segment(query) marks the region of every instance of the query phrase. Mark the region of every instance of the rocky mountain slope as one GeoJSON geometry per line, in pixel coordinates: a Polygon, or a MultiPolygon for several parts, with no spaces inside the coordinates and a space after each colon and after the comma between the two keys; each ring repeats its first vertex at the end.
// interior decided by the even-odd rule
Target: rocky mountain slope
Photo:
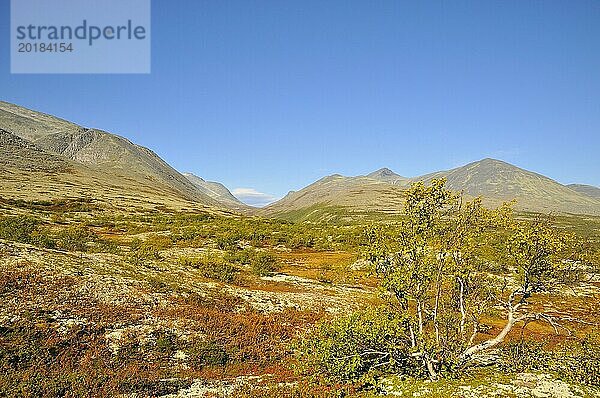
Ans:
{"type": "MultiPolygon", "coordinates": [[[[102,188],[109,189],[119,187],[126,190],[119,195],[126,196],[132,193],[143,193],[142,197],[147,196],[158,202],[189,202],[191,206],[196,204],[203,207],[228,208],[231,201],[220,202],[200,189],[187,178],[174,169],[151,150],[136,144],[120,136],[96,129],[88,129],[58,118],[5,102],[0,102],[0,127],[3,131],[3,140],[11,142],[11,146],[19,146],[20,150],[3,148],[1,163],[5,165],[5,173],[11,168],[14,174],[18,171],[23,172],[28,170],[26,166],[31,158],[31,150],[37,155],[35,167],[42,169],[57,162],[70,165],[71,174],[79,176],[79,185],[75,188],[85,188],[96,195],[101,195],[102,188]],[[107,185],[97,186],[98,178],[107,181],[107,185]]],[[[67,195],[69,191],[64,174],[53,176],[56,184],[62,195],[67,195]]],[[[32,192],[33,196],[45,194],[50,197],[49,192],[32,192]]],[[[29,181],[37,179],[34,175],[22,176],[29,181]]],[[[47,181],[38,181],[39,185],[48,185],[47,181]]],[[[6,195],[8,190],[2,189],[6,195]]]]}
{"type": "Polygon", "coordinates": [[[382,168],[366,175],[366,177],[378,180],[379,181],[385,182],[397,185],[406,186],[410,185],[410,179],[399,175],[387,168],[382,168]]]}
{"type": "Polygon", "coordinates": [[[340,206],[349,210],[364,209],[388,212],[401,212],[403,192],[412,182],[421,181],[428,183],[435,178],[446,178],[448,187],[453,190],[460,191],[471,197],[482,196],[487,206],[496,206],[505,201],[517,200],[516,208],[520,210],[546,213],[551,212],[600,215],[600,200],[593,196],[593,190],[565,186],[545,176],[519,168],[503,161],[492,159],[485,159],[450,170],[437,172],[412,178],[403,177],[386,168],[378,170],[365,176],[347,177],[337,175],[326,177],[296,192],[291,193],[279,201],[265,208],[264,213],[272,215],[279,215],[320,206],[340,206]]]}
{"type": "Polygon", "coordinates": [[[218,182],[208,181],[191,173],[183,173],[184,176],[199,190],[220,203],[226,204],[230,208],[242,210],[247,210],[251,208],[239,200],[222,184],[218,182]]]}

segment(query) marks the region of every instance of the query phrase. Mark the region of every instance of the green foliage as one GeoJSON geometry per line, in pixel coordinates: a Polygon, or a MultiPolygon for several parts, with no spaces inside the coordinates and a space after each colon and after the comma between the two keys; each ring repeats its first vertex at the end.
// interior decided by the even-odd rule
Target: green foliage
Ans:
{"type": "Polygon", "coordinates": [[[52,249],[56,247],[56,241],[42,226],[40,220],[30,216],[18,215],[20,216],[10,216],[0,217],[0,239],[4,239],[38,246],[52,249]]]}
{"type": "Polygon", "coordinates": [[[59,231],[56,237],[57,241],[57,247],[63,250],[72,251],[87,251],[87,243],[96,239],[96,235],[86,227],[82,225],[75,225],[59,231]]]}
{"type": "Polygon", "coordinates": [[[527,372],[535,370],[541,370],[548,366],[551,359],[551,353],[544,350],[544,343],[531,340],[519,340],[519,341],[509,343],[503,346],[501,351],[502,359],[500,363],[500,369],[509,372],[527,372]]]}
{"type": "Polygon", "coordinates": [[[501,351],[502,358],[500,369],[506,372],[526,372],[531,371],[552,372],[567,380],[593,386],[600,386],[600,344],[597,336],[586,336],[585,338],[567,340],[562,346],[556,347],[551,350],[546,350],[543,343],[529,340],[523,340],[505,345],[501,351]]]}
{"type": "Polygon", "coordinates": [[[249,265],[252,261],[256,255],[256,251],[250,248],[246,248],[241,250],[230,250],[225,253],[223,257],[224,261],[241,265],[249,265]]]}
{"type": "Polygon", "coordinates": [[[530,222],[515,223],[512,227],[513,232],[509,238],[507,244],[508,257],[511,261],[511,265],[517,268],[517,275],[522,286],[522,293],[528,296],[535,293],[548,291],[559,286],[570,285],[581,279],[583,268],[581,267],[583,259],[581,249],[575,235],[557,231],[551,224],[550,218],[538,218],[530,222]]]}
{"type": "Polygon", "coordinates": [[[152,246],[146,243],[141,240],[136,238],[131,242],[130,251],[127,257],[127,261],[134,266],[146,266],[150,265],[153,261],[161,259],[159,250],[152,246]]]}
{"type": "Polygon", "coordinates": [[[299,233],[291,237],[287,242],[287,246],[292,249],[307,248],[313,248],[315,245],[315,237],[308,233],[304,232],[305,233],[299,233]]]}
{"type": "Polygon", "coordinates": [[[228,233],[221,236],[217,236],[216,241],[217,248],[221,250],[232,250],[237,249],[239,239],[240,239],[239,235],[234,233],[228,233]]]}
{"type": "Polygon", "coordinates": [[[451,374],[465,366],[473,355],[501,343],[514,325],[520,321],[545,320],[555,325],[552,315],[528,313],[525,305],[537,293],[546,292],[557,284],[572,285],[579,280],[582,268],[581,247],[572,235],[563,233],[551,227],[548,220],[515,221],[509,203],[493,211],[483,209],[480,198],[466,203],[462,198],[446,189],[444,180],[433,180],[430,186],[419,183],[413,184],[406,194],[405,215],[395,238],[384,235],[382,228],[370,229],[366,235],[369,246],[367,256],[380,280],[381,296],[407,321],[413,354],[420,358],[431,379],[437,379],[445,374],[451,374]],[[474,344],[475,337],[483,331],[480,325],[482,317],[493,314],[498,302],[503,302],[507,317],[506,326],[499,334],[479,344],[474,344]],[[500,271],[502,275],[518,282],[519,287],[507,293],[507,285],[499,283],[502,279],[492,276],[491,271],[500,271]],[[489,266],[495,262],[502,262],[502,266],[489,266]]]}
{"type": "Polygon", "coordinates": [[[0,217],[0,238],[3,239],[15,241],[23,243],[33,243],[32,235],[36,231],[40,221],[32,217],[26,216],[10,216],[6,217],[0,217]]]}
{"type": "Polygon", "coordinates": [[[207,252],[201,257],[191,260],[191,266],[198,269],[205,278],[212,279],[227,283],[232,283],[235,279],[240,270],[234,265],[224,260],[219,254],[212,252],[207,252]]]}
{"type": "Polygon", "coordinates": [[[587,385],[600,386],[600,345],[598,333],[594,336],[587,336],[572,347],[567,347],[565,354],[562,358],[565,360],[560,368],[560,374],[567,378],[587,385]]]}
{"type": "Polygon", "coordinates": [[[178,341],[177,336],[173,332],[169,331],[161,330],[154,332],[154,334],[150,336],[155,339],[155,350],[164,355],[169,357],[173,355],[177,351],[178,341]]]}
{"type": "Polygon", "coordinates": [[[272,254],[264,252],[259,252],[252,258],[251,263],[251,269],[253,274],[260,276],[268,276],[278,271],[281,267],[276,257],[272,254]]]}
{"type": "Polygon", "coordinates": [[[323,375],[332,380],[343,381],[364,379],[376,371],[381,372],[389,372],[412,373],[420,371],[420,365],[416,363],[410,354],[410,341],[407,337],[408,333],[408,320],[401,317],[395,312],[384,306],[367,309],[334,319],[321,322],[297,344],[296,357],[300,370],[307,373],[323,375]]]}
{"type": "Polygon", "coordinates": [[[405,214],[395,240],[383,235],[381,229],[370,229],[366,234],[371,246],[366,256],[374,266],[374,271],[379,278],[383,296],[407,321],[412,349],[421,360],[432,378],[437,378],[440,372],[453,370],[458,364],[460,353],[466,348],[468,339],[467,322],[478,319],[485,310],[485,304],[490,301],[491,289],[494,285],[490,278],[476,272],[484,261],[477,255],[482,232],[489,219],[479,200],[463,203],[460,197],[446,189],[444,180],[434,180],[430,186],[419,183],[414,184],[407,193],[405,214]]]}

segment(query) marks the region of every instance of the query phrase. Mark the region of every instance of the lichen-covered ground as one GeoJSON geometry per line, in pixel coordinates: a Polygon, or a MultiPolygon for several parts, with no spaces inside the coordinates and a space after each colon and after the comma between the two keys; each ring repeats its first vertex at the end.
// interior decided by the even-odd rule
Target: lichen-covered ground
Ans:
{"type": "MultiPolygon", "coordinates": [[[[424,397],[600,397],[599,390],[562,380],[556,375],[537,373],[501,374],[487,367],[460,380],[432,382],[389,378],[380,380],[378,390],[359,391],[352,385],[316,385],[294,371],[293,342],[317,321],[378,301],[376,283],[365,268],[360,252],[361,225],[320,226],[206,215],[184,215],[177,213],[108,214],[95,208],[72,211],[43,211],[22,205],[4,205],[0,210],[4,228],[15,227],[5,221],[35,219],[34,228],[6,230],[0,241],[0,396],[14,397],[63,396],[183,397],[334,396],[373,396],[382,395],[424,397]],[[242,258],[245,253],[273,255],[278,268],[264,273],[256,272],[252,263],[242,258]],[[221,273],[206,269],[215,266],[221,273]]],[[[547,310],[569,313],[589,322],[578,326],[582,332],[593,329],[600,309],[600,289],[592,282],[574,291],[550,298],[547,310]]],[[[539,340],[561,342],[568,337],[555,335],[550,327],[531,324],[522,332],[539,340]]],[[[501,327],[502,319],[489,319],[490,333],[501,327]]]]}

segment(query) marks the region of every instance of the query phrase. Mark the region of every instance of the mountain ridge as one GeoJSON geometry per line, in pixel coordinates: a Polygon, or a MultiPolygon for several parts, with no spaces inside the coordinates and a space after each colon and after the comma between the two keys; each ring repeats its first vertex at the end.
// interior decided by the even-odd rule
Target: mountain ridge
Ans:
{"type": "MultiPolygon", "coordinates": [[[[404,177],[385,167],[361,176],[349,177],[338,174],[326,176],[299,190],[290,192],[280,200],[261,209],[254,209],[238,200],[225,186],[217,182],[207,181],[190,173],[180,173],[150,149],[134,143],[126,138],[98,129],[86,128],[59,118],[12,104],[0,100],[0,140],[3,144],[0,166],[8,181],[11,173],[32,181],[33,177],[22,174],[31,171],[41,176],[54,172],[65,186],[78,184],[72,181],[103,181],[109,186],[113,186],[115,194],[126,187],[146,194],[159,193],[157,197],[177,197],[176,202],[197,204],[207,207],[221,208],[270,216],[318,205],[337,206],[355,210],[394,213],[402,211],[405,190],[415,181],[431,182],[433,178],[446,178],[448,188],[463,192],[470,197],[482,196],[486,205],[495,206],[505,201],[517,199],[517,210],[600,215],[600,188],[582,184],[563,185],[544,175],[518,167],[501,160],[487,158],[448,170],[437,171],[416,177],[404,177]]],[[[53,191],[44,180],[40,192],[48,195],[53,191]]],[[[97,185],[91,191],[98,193],[102,187],[97,185]]],[[[20,184],[11,180],[15,189],[20,184]]]]}
{"type": "MultiPolygon", "coordinates": [[[[123,137],[98,129],[86,128],[59,118],[12,104],[0,100],[0,129],[30,143],[48,155],[53,155],[85,167],[76,167],[78,175],[88,174],[96,176],[102,173],[113,176],[120,186],[148,193],[154,186],[155,192],[163,192],[153,200],[164,196],[182,203],[186,201],[204,206],[218,208],[227,208],[227,203],[221,203],[203,192],[150,149],[134,143],[123,137]]],[[[24,159],[17,159],[17,154],[5,153],[6,163],[12,162],[12,168],[18,167],[24,159]]],[[[99,187],[93,187],[94,192],[98,192],[99,187]]]]}
{"type": "Polygon", "coordinates": [[[183,175],[199,189],[206,194],[221,203],[225,203],[230,207],[239,210],[244,210],[246,211],[252,209],[252,207],[242,202],[234,196],[228,188],[221,183],[213,181],[208,181],[190,172],[184,172],[183,175]]]}
{"type": "Polygon", "coordinates": [[[461,191],[470,197],[482,196],[485,204],[489,207],[495,207],[506,201],[516,199],[517,210],[548,213],[552,212],[600,215],[600,200],[592,196],[583,194],[546,176],[518,167],[498,159],[487,158],[452,169],[439,171],[415,177],[402,177],[388,168],[382,168],[364,176],[348,177],[336,175],[325,177],[265,208],[265,214],[277,216],[285,213],[319,205],[330,206],[335,205],[354,210],[359,208],[387,212],[402,212],[402,192],[415,182],[420,181],[428,183],[435,178],[446,178],[448,188],[455,191],[461,191]],[[357,197],[356,192],[362,192],[361,200],[356,203],[346,200],[350,196],[357,197]],[[337,200],[332,196],[333,192],[343,200],[337,200]],[[328,186],[324,186],[323,181],[330,181],[328,186]],[[370,196],[365,191],[373,191],[370,196]],[[373,180],[380,184],[375,186],[373,180]]]}

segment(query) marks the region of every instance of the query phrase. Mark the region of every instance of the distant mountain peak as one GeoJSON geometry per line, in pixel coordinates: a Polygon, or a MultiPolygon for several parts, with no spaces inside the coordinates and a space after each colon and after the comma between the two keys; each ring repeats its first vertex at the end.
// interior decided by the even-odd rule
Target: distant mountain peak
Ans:
{"type": "Polygon", "coordinates": [[[386,167],[377,170],[371,173],[366,175],[366,177],[380,181],[394,184],[399,185],[406,184],[408,179],[396,173],[390,169],[386,167]]]}
{"type": "Polygon", "coordinates": [[[390,169],[386,167],[378,169],[374,172],[370,173],[369,176],[373,176],[376,175],[385,177],[392,176],[397,176],[397,174],[390,169]]]}
{"type": "Polygon", "coordinates": [[[520,168],[516,166],[502,160],[497,159],[493,158],[484,158],[484,159],[477,161],[471,163],[465,166],[474,165],[485,166],[490,167],[494,167],[511,168],[518,169],[520,168]]]}
{"type": "Polygon", "coordinates": [[[190,172],[184,172],[183,175],[199,190],[210,197],[214,199],[218,202],[227,205],[232,208],[239,210],[248,208],[249,207],[237,199],[229,190],[229,189],[219,182],[208,181],[190,172]]]}

